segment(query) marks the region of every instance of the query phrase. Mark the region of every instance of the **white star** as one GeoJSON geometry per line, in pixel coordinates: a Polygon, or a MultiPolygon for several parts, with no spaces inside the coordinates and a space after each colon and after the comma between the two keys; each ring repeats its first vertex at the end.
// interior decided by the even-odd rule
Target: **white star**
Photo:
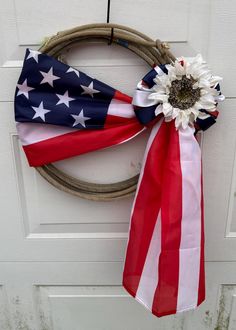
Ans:
{"type": "Polygon", "coordinates": [[[74,72],[77,76],[79,79],[80,75],[79,71],[71,67],[65,72],[67,73],[74,72]]]}
{"type": "Polygon", "coordinates": [[[69,106],[69,102],[75,100],[74,98],[69,97],[68,92],[67,90],[64,94],[65,95],[56,94],[59,99],[59,101],[55,104],[57,105],[62,104],[64,103],[68,108],[69,106]]]}
{"type": "Polygon", "coordinates": [[[38,56],[42,53],[36,50],[33,50],[29,49],[29,53],[27,58],[25,59],[27,60],[31,58],[33,58],[38,64],[38,56]]]}
{"type": "Polygon", "coordinates": [[[51,111],[51,110],[44,109],[43,104],[43,100],[38,107],[32,107],[35,112],[35,113],[32,119],[33,119],[40,117],[44,122],[45,120],[45,114],[51,111]]]}
{"type": "Polygon", "coordinates": [[[84,92],[81,93],[81,95],[86,94],[91,95],[89,96],[93,97],[93,94],[101,92],[93,88],[93,81],[88,85],[90,86],[87,86],[81,85],[82,89],[83,87],[84,92]]]}
{"type": "Polygon", "coordinates": [[[28,92],[34,89],[34,88],[28,86],[27,83],[27,79],[25,79],[23,83],[24,84],[17,84],[18,89],[19,89],[17,93],[17,97],[18,96],[22,94],[27,98],[29,98],[29,96],[28,92]]]}
{"type": "Polygon", "coordinates": [[[53,75],[53,69],[52,66],[48,72],[46,72],[40,71],[40,72],[43,76],[44,77],[40,83],[40,84],[47,83],[53,87],[53,81],[59,79],[60,79],[60,77],[53,75]]]}
{"type": "Polygon", "coordinates": [[[73,122],[73,127],[79,125],[79,124],[86,128],[85,121],[89,120],[90,119],[92,118],[86,117],[84,115],[83,108],[80,113],[78,114],[80,115],[71,115],[75,120],[74,124],[73,122]]]}

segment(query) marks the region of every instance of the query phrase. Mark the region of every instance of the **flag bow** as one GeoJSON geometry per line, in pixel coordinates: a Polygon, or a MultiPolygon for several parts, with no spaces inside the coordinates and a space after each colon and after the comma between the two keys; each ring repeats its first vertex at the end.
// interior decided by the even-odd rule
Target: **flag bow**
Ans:
{"type": "Polygon", "coordinates": [[[39,166],[95,150],[122,143],[134,137],[148,127],[152,128],[147,145],[131,214],[130,230],[123,275],[123,285],[132,296],[157,316],[162,316],[192,309],[198,306],[205,298],[203,202],[201,158],[201,151],[194,134],[199,130],[204,130],[215,123],[218,113],[216,109],[217,102],[223,99],[218,85],[219,78],[211,75],[200,55],[193,59],[180,58],[173,64],[156,66],[139,82],[133,98],[47,55],[27,48],[22,71],[15,92],[15,116],[18,134],[30,166],[39,166]]]}

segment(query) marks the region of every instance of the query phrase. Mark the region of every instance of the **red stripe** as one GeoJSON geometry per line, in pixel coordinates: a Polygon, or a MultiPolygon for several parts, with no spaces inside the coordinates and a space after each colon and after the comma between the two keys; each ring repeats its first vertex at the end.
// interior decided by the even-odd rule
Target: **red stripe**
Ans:
{"type": "Polygon", "coordinates": [[[179,252],[181,233],[182,205],[182,179],[180,159],[180,154],[179,135],[174,125],[174,121],[165,124],[169,127],[168,153],[165,164],[162,186],[161,217],[162,225],[162,237],[161,252],[159,260],[159,282],[154,296],[152,312],[157,316],[161,316],[176,313],[178,290],[179,266],[179,252]]]}
{"type": "Polygon", "coordinates": [[[133,213],[131,219],[131,223],[129,240],[127,248],[125,264],[123,276],[123,285],[130,294],[135,297],[142,273],[148,250],[159,211],[160,207],[161,199],[162,171],[163,173],[164,160],[166,156],[167,144],[167,134],[166,125],[162,123],[160,128],[150,147],[146,161],[142,179],[136,199],[133,213]]]}
{"type": "Polygon", "coordinates": [[[219,113],[219,111],[217,110],[213,111],[215,112],[211,111],[213,112],[208,112],[208,113],[216,118],[218,117],[219,113]]]}
{"type": "Polygon", "coordinates": [[[130,122],[131,118],[122,117],[118,116],[111,115],[108,115],[107,114],[106,119],[104,127],[106,128],[113,127],[119,125],[123,125],[130,122]]]}
{"type": "Polygon", "coordinates": [[[203,177],[201,180],[201,245],[200,264],[199,282],[198,295],[198,301],[197,305],[200,305],[205,299],[205,273],[204,254],[204,207],[203,188],[203,177]]]}
{"type": "Polygon", "coordinates": [[[131,105],[132,101],[132,97],[129,96],[120,92],[121,91],[116,90],[116,91],[114,95],[114,99],[121,100],[119,101],[124,101],[126,103],[130,103],[131,105]]]}
{"type": "Polygon", "coordinates": [[[144,128],[137,122],[136,118],[131,118],[127,124],[123,124],[119,126],[96,130],[81,130],[65,134],[39,142],[29,145],[23,147],[30,165],[35,167],[82,154],[85,153],[104,148],[120,143],[130,138],[142,130],[144,128]]]}

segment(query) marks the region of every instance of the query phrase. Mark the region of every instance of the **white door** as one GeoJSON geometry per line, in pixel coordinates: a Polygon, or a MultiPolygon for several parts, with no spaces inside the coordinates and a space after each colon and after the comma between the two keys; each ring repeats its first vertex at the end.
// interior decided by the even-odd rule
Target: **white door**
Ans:
{"type": "MultiPolygon", "coordinates": [[[[123,1],[111,0],[110,21],[131,26],[149,35],[169,42],[175,55],[191,56],[201,52],[215,73],[224,77],[222,88],[227,100],[220,107],[220,116],[216,125],[203,135],[203,153],[206,217],[206,257],[207,299],[197,310],[159,319],[153,316],[137,303],[122,289],[121,278],[132,198],[108,203],[86,201],[57,190],[42,179],[34,169],[29,168],[18,141],[14,124],[13,101],[15,85],[21,68],[25,47],[37,48],[44,37],[63,29],[87,23],[106,22],[107,0],[40,0],[0,0],[0,142],[0,330],[167,330],[236,329],[236,160],[235,156],[236,138],[236,67],[235,63],[236,43],[236,2],[228,0],[129,0],[123,1]]],[[[114,46],[100,46],[96,45],[82,47],[67,56],[68,63],[109,84],[131,94],[137,82],[148,70],[146,64],[129,52],[114,46]]],[[[75,176],[97,182],[110,182],[130,177],[138,172],[147,136],[142,136],[124,145],[58,163],[59,166],[75,176]]]]}

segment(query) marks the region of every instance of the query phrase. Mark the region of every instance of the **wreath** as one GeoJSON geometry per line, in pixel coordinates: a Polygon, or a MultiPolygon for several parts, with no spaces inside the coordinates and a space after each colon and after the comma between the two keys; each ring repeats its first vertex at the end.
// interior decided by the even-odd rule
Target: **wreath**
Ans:
{"type": "Polygon", "coordinates": [[[161,316],[196,308],[205,298],[204,261],[203,203],[201,158],[201,151],[195,136],[198,131],[207,129],[215,123],[218,115],[217,104],[224,99],[219,86],[220,77],[212,75],[201,55],[191,58],[180,57],[176,59],[171,52],[167,43],[152,39],[136,30],[116,24],[91,24],[60,32],[48,39],[38,51],[27,48],[22,71],[15,92],[15,115],[19,137],[29,163],[51,184],[62,190],[86,199],[107,201],[129,196],[135,192],[123,278],[123,285],[129,293],[157,316],[161,316]],[[100,39],[109,44],[114,43],[129,49],[151,66],[151,70],[138,83],[132,98],[125,94],[71,67],[62,61],[63,52],[84,42],[89,42],[100,39]],[[72,177],[60,170],[52,162],[125,142],[133,138],[148,127],[152,129],[148,142],[140,174],[121,182],[106,184],[89,183],[72,177]]]}

